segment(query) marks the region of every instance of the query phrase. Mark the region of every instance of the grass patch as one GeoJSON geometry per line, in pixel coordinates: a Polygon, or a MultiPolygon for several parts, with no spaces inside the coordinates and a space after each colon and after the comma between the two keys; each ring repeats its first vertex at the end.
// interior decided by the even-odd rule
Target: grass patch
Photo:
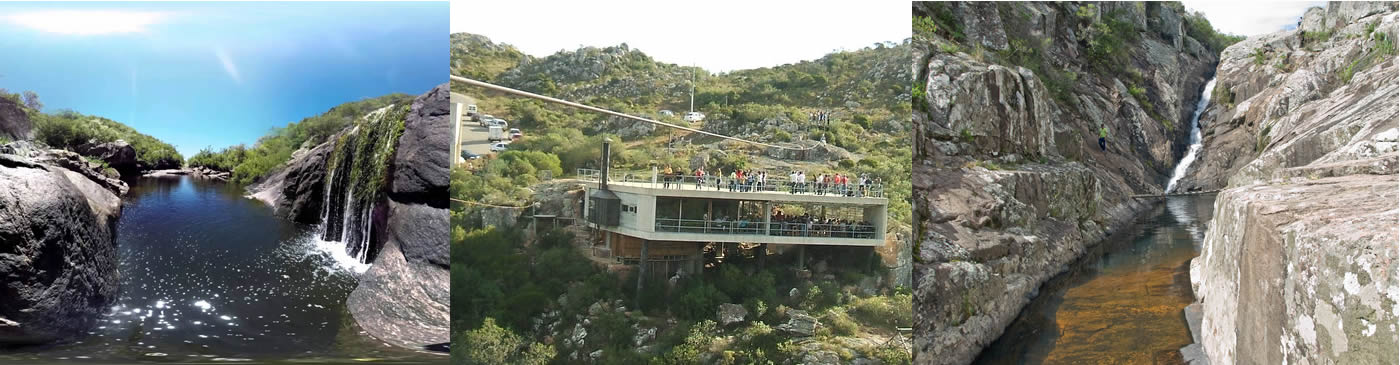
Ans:
{"type": "Polygon", "coordinates": [[[1267,146],[1269,142],[1269,136],[1271,132],[1273,125],[1271,124],[1265,126],[1258,138],[1255,151],[1257,153],[1261,153],[1267,146]]]}

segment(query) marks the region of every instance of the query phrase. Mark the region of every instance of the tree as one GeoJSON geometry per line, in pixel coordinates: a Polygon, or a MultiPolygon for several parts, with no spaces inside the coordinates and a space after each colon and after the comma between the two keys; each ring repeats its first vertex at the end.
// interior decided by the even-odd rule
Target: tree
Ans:
{"type": "Polygon", "coordinates": [[[455,363],[478,364],[519,364],[540,365],[548,363],[555,355],[555,350],[552,346],[539,343],[527,342],[524,338],[496,325],[494,319],[486,318],[481,328],[462,333],[458,338],[458,343],[466,350],[454,352],[455,363]]]}
{"type": "Polygon", "coordinates": [[[36,92],[31,91],[27,90],[23,92],[23,103],[28,107],[37,111],[42,109],[43,105],[36,92]]]}

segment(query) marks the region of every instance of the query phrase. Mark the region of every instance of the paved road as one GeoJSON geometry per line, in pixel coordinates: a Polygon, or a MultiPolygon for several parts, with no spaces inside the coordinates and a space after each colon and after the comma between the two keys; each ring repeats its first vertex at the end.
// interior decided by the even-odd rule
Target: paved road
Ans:
{"type": "MultiPolygon", "coordinates": [[[[486,155],[490,153],[490,144],[488,140],[488,129],[479,125],[476,121],[470,120],[464,116],[462,120],[463,129],[461,150],[480,155],[486,155]]],[[[456,103],[461,102],[464,106],[464,110],[466,105],[475,103],[474,99],[462,94],[452,93],[451,98],[452,102],[456,103]]]]}

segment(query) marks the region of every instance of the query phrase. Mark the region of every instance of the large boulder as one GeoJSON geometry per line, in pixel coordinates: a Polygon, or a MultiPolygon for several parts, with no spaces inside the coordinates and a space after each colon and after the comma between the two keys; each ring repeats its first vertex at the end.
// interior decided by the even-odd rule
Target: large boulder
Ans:
{"type": "Polygon", "coordinates": [[[806,312],[801,310],[789,310],[787,313],[788,317],[788,321],[777,326],[777,329],[796,336],[803,337],[809,337],[814,335],[816,329],[819,325],[818,320],[810,315],[806,312]]]}
{"type": "Polygon", "coordinates": [[[35,344],[62,340],[83,333],[95,324],[102,312],[118,295],[117,261],[114,247],[115,221],[120,212],[120,199],[113,191],[89,178],[86,174],[56,166],[39,163],[21,156],[0,154],[0,277],[4,278],[0,288],[0,344],[35,344]]]}
{"type": "Polygon", "coordinates": [[[320,223],[322,203],[325,198],[324,191],[327,158],[335,149],[335,142],[340,134],[330,137],[327,141],[307,151],[300,151],[280,169],[270,174],[262,181],[249,187],[250,197],[260,200],[272,206],[278,215],[303,223],[313,224],[320,223]]]}
{"type": "Polygon", "coordinates": [[[33,127],[27,113],[18,103],[6,98],[0,98],[0,138],[15,140],[28,140],[34,137],[33,127]]]}
{"type": "Polygon", "coordinates": [[[101,160],[111,167],[125,174],[139,171],[137,153],[133,147],[127,142],[123,140],[117,140],[112,142],[100,143],[96,143],[92,141],[80,146],[76,147],[75,151],[83,155],[93,157],[101,160]]]}
{"type": "Polygon", "coordinates": [[[395,200],[429,204],[435,207],[447,208],[447,190],[449,183],[451,155],[448,148],[451,143],[451,124],[448,117],[449,112],[448,105],[450,94],[448,84],[442,84],[415,99],[405,121],[405,129],[398,143],[398,147],[393,162],[393,181],[390,192],[395,200]]]}
{"type": "Polygon", "coordinates": [[[737,323],[743,323],[749,312],[742,305],[736,304],[725,303],[719,305],[717,311],[717,319],[720,325],[725,326],[737,323]]]}

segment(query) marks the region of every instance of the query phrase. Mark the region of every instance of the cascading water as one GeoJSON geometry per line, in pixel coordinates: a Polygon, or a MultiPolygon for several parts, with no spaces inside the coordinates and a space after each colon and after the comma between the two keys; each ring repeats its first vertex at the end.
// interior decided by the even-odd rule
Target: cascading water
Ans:
{"type": "Polygon", "coordinates": [[[338,140],[329,160],[324,186],[326,190],[322,206],[321,240],[343,243],[346,254],[362,263],[370,263],[374,258],[376,248],[373,244],[373,236],[376,200],[382,197],[381,188],[386,178],[387,165],[393,154],[407,108],[390,106],[368,114],[338,140]]]}
{"type": "Polygon", "coordinates": [[[1207,82],[1191,119],[1191,126],[1190,143],[1187,153],[1177,165],[1171,178],[1165,190],[1166,194],[1172,192],[1178,182],[1185,174],[1190,165],[1193,163],[1202,147],[1199,120],[1200,116],[1209,104],[1209,99],[1217,80],[1213,78],[1207,82]]]}

